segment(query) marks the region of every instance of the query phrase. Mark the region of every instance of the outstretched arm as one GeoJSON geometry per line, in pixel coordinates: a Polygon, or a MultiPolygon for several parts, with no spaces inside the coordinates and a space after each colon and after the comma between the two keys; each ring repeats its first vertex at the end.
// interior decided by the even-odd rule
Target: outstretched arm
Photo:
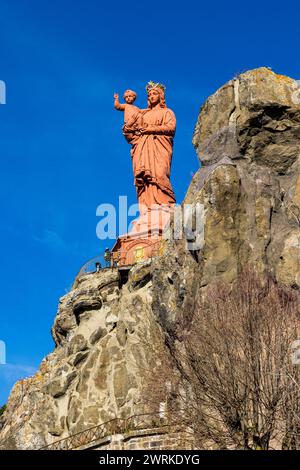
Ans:
{"type": "Polygon", "coordinates": [[[120,103],[119,100],[119,96],[116,92],[114,95],[114,106],[116,110],[124,111],[125,109],[125,105],[120,103]]]}

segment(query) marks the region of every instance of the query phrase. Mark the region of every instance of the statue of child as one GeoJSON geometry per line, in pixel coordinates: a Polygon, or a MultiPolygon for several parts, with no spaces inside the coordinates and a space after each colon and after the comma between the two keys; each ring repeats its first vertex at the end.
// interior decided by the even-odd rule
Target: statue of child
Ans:
{"type": "Polygon", "coordinates": [[[140,135],[138,130],[141,126],[141,121],[142,115],[148,110],[142,110],[133,104],[136,99],[137,95],[134,91],[130,90],[126,90],[123,96],[126,103],[120,103],[119,96],[116,92],[114,95],[114,105],[115,109],[124,112],[124,124],[122,129],[125,136],[128,141],[131,141],[134,135],[140,135]]]}

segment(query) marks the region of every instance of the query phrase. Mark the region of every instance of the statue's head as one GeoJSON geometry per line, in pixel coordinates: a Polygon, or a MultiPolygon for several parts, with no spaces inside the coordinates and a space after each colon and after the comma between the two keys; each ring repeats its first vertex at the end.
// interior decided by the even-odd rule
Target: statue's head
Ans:
{"type": "Polygon", "coordinates": [[[123,96],[125,101],[127,104],[131,104],[136,100],[137,96],[136,92],[133,91],[128,89],[128,90],[125,91],[123,96]]]}
{"type": "Polygon", "coordinates": [[[159,103],[162,108],[166,107],[165,98],[165,86],[161,84],[150,81],[147,85],[146,88],[148,96],[148,108],[151,108],[159,103]]]}

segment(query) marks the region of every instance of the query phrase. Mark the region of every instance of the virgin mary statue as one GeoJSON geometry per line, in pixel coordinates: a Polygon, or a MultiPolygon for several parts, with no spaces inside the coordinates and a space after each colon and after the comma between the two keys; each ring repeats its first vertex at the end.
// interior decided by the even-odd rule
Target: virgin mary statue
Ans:
{"type": "Polygon", "coordinates": [[[175,196],[170,181],[170,172],[172,157],[173,143],[176,127],[176,119],[173,111],[166,106],[165,99],[165,87],[158,83],[149,82],[146,88],[147,91],[148,105],[147,109],[141,111],[137,126],[132,134],[132,129],[126,127],[126,124],[123,129],[125,136],[132,146],[131,152],[134,177],[134,183],[136,187],[140,213],[141,214],[158,206],[170,207],[175,204],[175,196]]]}

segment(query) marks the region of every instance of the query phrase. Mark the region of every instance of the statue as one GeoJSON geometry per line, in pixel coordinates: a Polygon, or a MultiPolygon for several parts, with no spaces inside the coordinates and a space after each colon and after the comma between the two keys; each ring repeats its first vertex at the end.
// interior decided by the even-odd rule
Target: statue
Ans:
{"type": "Polygon", "coordinates": [[[146,88],[148,96],[148,109],[142,110],[131,104],[134,100],[135,92],[128,90],[125,92],[124,97],[127,103],[122,105],[115,102],[117,109],[125,109],[125,123],[123,127],[123,132],[127,140],[132,146],[131,152],[133,167],[134,179],[134,183],[136,187],[139,204],[144,207],[151,208],[152,205],[172,205],[176,202],[173,190],[170,181],[170,171],[172,156],[173,143],[176,127],[176,119],[173,111],[166,106],[165,101],[165,87],[157,83],[149,82],[146,88]],[[131,95],[125,94],[130,91],[131,95]]]}
{"type": "Polygon", "coordinates": [[[133,132],[136,131],[139,126],[138,119],[140,115],[140,110],[137,106],[133,105],[134,101],[135,101],[137,96],[136,92],[130,90],[126,90],[123,96],[125,103],[121,104],[119,100],[119,96],[116,92],[114,95],[114,105],[115,109],[124,112],[124,125],[122,129],[124,134],[125,130],[130,141],[133,137],[133,132]]]}
{"type": "Polygon", "coordinates": [[[121,104],[116,93],[114,95],[116,109],[124,112],[124,124],[122,130],[127,141],[131,146],[131,154],[134,178],[134,183],[136,188],[139,207],[140,217],[135,223],[132,230],[127,236],[143,232],[146,238],[154,227],[160,235],[169,218],[175,203],[175,197],[170,180],[170,173],[173,149],[173,140],[176,128],[176,119],[173,111],[166,106],[165,99],[165,89],[164,85],[150,81],[146,87],[148,105],[146,109],[141,109],[133,105],[137,94],[131,90],[126,90],[124,97],[125,103],[121,104]],[[156,213],[155,222],[152,216],[156,213]]]}

